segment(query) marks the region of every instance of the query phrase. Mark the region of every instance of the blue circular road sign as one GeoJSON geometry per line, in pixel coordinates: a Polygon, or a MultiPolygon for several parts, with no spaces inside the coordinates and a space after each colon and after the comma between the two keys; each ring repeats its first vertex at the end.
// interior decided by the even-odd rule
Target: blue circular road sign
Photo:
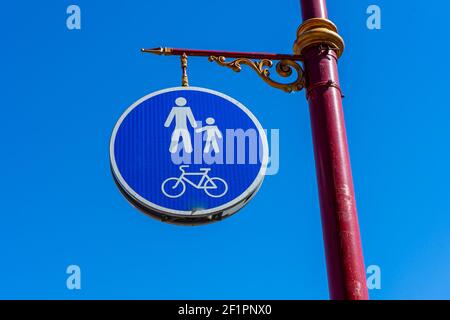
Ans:
{"type": "Polygon", "coordinates": [[[201,224],[216,221],[231,215],[244,206],[255,194],[263,181],[268,161],[268,144],[265,132],[255,116],[242,104],[230,97],[216,91],[197,87],[174,87],[154,92],[142,98],[129,107],[121,116],[114,128],[110,143],[110,158],[112,172],[117,185],[131,203],[146,213],[168,222],[183,224],[201,224]]]}

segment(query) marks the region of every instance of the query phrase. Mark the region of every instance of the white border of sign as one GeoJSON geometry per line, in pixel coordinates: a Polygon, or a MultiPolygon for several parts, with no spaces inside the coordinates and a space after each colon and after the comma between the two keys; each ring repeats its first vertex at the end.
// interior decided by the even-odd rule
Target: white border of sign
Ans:
{"type": "Polygon", "coordinates": [[[222,93],[209,89],[198,87],[173,87],[151,93],[143,97],[131,105],[121,116],[114,127],[110,141],[110,160],[113,173],[116,179],[124,191],[142,205],[150,210],[176,217],[202,217],[222,212],[226,215],[230,215],[240,209],[240,205],[249,200],[249,197],[253,197],[256,192],[259,188],[264,178],[267,167],[269,154],[267,136],[261,125],[255,116],[242,104],[236,100],[222,93]],[[130,187],[121,175],[116,163],[114,152],[115,139],[119,128],[125,118],[132,110],[143,102],[155,96],[168,92],[176,91],[187,90],[206,92],[223,98],[229,101],[238,107],[247,114],[257,127],[261,141],[263,152],[261,164],[261,168],[256,178],[250,186],[238,197],[227,203],[220,206],[204,210],[187,211],[170,209],[158,205],[147,200],[141,196],[130,187]],[[230,210],[235,206],[237,210],[230,210]]]}

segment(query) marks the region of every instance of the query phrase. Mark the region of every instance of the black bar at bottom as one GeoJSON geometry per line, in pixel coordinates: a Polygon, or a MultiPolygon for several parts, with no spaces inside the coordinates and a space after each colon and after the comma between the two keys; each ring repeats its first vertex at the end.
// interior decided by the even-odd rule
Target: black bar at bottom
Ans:
{"type": "Polygon", "coordinates": [[[353,315],[376,317],[386,317],[390,312],[389,308],[398,308],[404,316],[409,313],[417,315],[417,311],[436,312],[441,308],[447,310],[450,304],[448,301],[308,301],[286,300],[154,300],[146,301],[142,300],[134,301],[129,300],[125,301],[86,300],[82,301],[36,301],[0,301],[0,309],[6,315],[9,310],[16,316],[24,312],[29,312],[35,317],[42,309],[42,314],[49,315],[54,314],[58,315],[60,319],[64,319],[66,315],[83,317],[80,319],[90,318],[97,313],[104,319],[108,315],[112,315],[116,318],[131,319],[146,319],[150,320],[169,319],[278,319],[319,319],[324,315],[341,316],[347,318],[353,315]]]}

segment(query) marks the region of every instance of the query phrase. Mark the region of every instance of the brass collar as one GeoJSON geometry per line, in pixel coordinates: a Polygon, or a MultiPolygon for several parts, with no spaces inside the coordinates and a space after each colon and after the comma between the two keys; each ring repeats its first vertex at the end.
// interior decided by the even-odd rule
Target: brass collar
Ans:
{"type": "Polygon", "coordinates": [[[297,55],[302,55],[305,49],[313,45],[320,45],[322,44],[330,46],[336,53],[338,58],[341,56],[344,50],[344,42],[342,38],[338,33],[337,27],[330,20],[321,18],[313,18],[305,21],[301,24],[297,31],[297,38],[294,44],[294,53],[297,55]]]}

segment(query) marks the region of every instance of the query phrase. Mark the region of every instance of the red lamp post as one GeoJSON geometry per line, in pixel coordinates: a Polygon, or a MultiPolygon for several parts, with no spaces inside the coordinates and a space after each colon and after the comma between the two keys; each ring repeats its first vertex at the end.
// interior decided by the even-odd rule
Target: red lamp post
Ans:
{"type": "MultiPolygon", "coordinates": [[[[307,96],[309,105],[320,202],[330,295],[332,299],[348,299],[353,300],[368,299],[368,295],[355,200],[342,103],[342,96],[339,85],[337,62],[339,52],[335,50],[324,50],[320,42],[302,51],[306,80],[307,96]]],[[[301,0],[302,15],[304,21],[317,18],[322,19],[328,19],[325,0],[301,0]]]]}

